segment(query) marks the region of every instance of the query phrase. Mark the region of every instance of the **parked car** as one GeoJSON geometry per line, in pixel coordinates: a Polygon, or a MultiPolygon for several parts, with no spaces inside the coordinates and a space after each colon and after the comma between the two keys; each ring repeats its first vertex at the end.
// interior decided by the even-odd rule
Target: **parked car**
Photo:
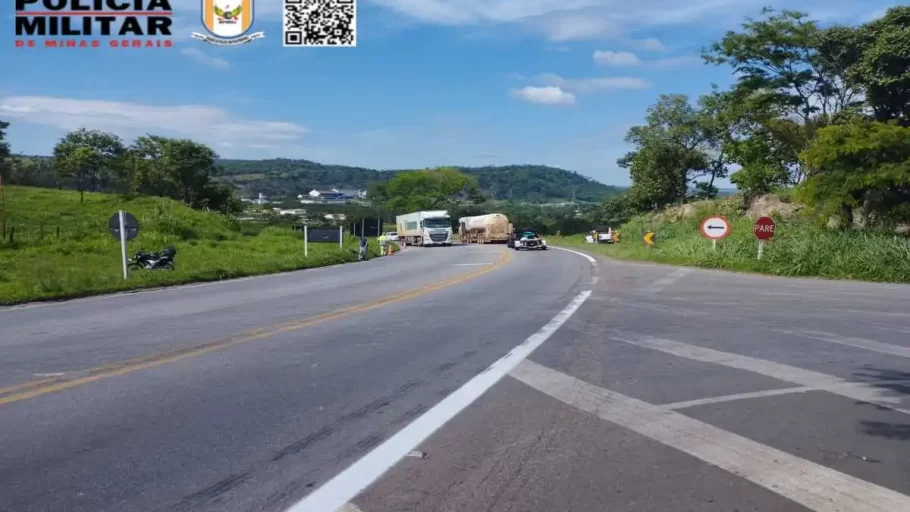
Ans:
{"type": "Polygon", "coordinates": [[[383,234],[388,237],[389,240],[397,242],[399,239],[398,233],[393,231],[394,232],[387,232],[383,234]]]}

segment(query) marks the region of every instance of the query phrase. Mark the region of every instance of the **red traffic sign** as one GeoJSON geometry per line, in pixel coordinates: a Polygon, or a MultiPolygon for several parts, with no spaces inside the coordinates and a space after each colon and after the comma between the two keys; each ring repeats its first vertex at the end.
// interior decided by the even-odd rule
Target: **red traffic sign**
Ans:
{"type": "Polygon", "coordinates": [[[776,224],[772,218],[764,216],[757,219],[753,228],[753,232],[759,240],[770,240],[775,235],[776,224]]]}
{"type": "Polygon", "coordinates": [[[721,216],[712,216],[703,220],[700,229],[703,236],[712,240],[722,239],[728,236],[732,230],[732,227],[725,217],[721,216]]]}

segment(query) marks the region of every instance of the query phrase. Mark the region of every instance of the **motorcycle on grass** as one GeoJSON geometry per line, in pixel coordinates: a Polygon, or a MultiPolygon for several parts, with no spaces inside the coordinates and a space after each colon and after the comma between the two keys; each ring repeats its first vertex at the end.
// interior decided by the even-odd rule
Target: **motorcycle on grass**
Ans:
{"type": "Polygon", "coordinates": [[[136,255],[127,262],[130,269],[161,270],[175,270],[174,260],[177,250],[171,247],[162,251],[149,253],[141,250],[137,251],[136,255]]]}

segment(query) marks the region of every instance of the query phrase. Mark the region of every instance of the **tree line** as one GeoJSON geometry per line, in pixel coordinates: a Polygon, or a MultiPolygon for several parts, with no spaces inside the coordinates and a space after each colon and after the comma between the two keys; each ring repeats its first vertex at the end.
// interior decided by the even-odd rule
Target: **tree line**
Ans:
{"type": "Polygon", "coordinates": [[[617,163],[629,171],[632,185],[627,193],[603,201],[603,218],[621,222],[633,215],[689,201],[717,197],[716,179],[728,177],[748,199],[786,188],[820,220],[837,220],[841,226],[887,226],[910,221],[910,6],[890,8],[882,18],[860,25],[822,28],[804,12],[763,10],[761,19],[747,19],[741,30],[728,32],[703,52],[705,64],[729,66],[737,77],[733,86],[725,91],[714,85],[711,92],[693,102],[686,95],[664,94],[648,109],[644,124],[630,129],[625,139],[635,147],[617,163]]]}
{"type": "MultiPolygon", "coordinates": [[[[338,188],[343,189],[367,189],[372,183],[390,180],[399,174],[414,170],[380,170],[358,167],[322,164],[306,160],[291,159],[243,160],[224,159],[218,161],[221,179],[235,185],[246,194],[255,195],[261,192],[271,197],[279,197],[308,192],[312,189],[338,188]]],[[[545,202],[560,199],[574,199],[581,202],[599,202],[607,195],[619,193],[621,189],[600,183],[572,171],[541,165],[510,165],[506,166],[465,167],[456,166],[450,167],[475,178],[478,186],[490,199],[535,202],[545,202]]]]}
{"type": "Polygon", "coordinates": [[[208,209],[228,214],[237,214],[243,210],[243,204],[235,197],[232,187],[217,180],[217,154],[207,146],[188,139],[178,139],[149,135],[139,137],[130,145],[125,144],[119,136],[99,130],[81,129],[69,132],[56,143],[52,158],[11,157],[9,146],[5,141],[5,130],[10,124],[0,121],[0,176],[9,184],[63,187],[79,190],[81,202],[86,191],[103,191],[120,193],[126,195],[146,195],[173,198],[197,209],[208,209]]]}

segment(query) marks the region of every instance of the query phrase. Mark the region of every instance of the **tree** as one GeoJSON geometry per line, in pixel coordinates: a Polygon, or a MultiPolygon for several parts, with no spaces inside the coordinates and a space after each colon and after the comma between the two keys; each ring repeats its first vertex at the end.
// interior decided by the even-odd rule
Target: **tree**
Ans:
{"type": "Polygon", "coordinates": [[[804,13],[784,10],[780,12],[767,8],[761,12],[768,17],[761,20],[747,19],[741,32],[730,32],[704,52],[703,58],[709,63],[730,65],[738,76],[735,86],[728,95],[741,103],[735,109],[746,122],[740,126],[739,143],[748,142],[744,147],[730,144],[735,160],[743,169],[733,181],[750,187],[748,194],[760,193],[781,185],[800,183],[804,175],[799,154],[808,147],[820,127],[851,118],[861,105],[856,99],[858,90],[851,85],[846,68],[840,60],[831,58],[830,53],[822,51],[827,33],[804,13]]]}
{"type": "Polygon", "coordinates": [[[857,27],[834,27],[825,32],[820,45],[821,53],[832,66],[843,69],[848,83],[853,87],[862,90],[875,120],[882,122],[896,120],[904,126],[910,126],[910,6],[891,7],[882,18],[857,27]]]}
{"type": "Polygon", "coordinates": [[[747,19],[739,33],[731,31],[702,54],[707,63],[731,65],[738,76],[736,88],[744,92],[759,94],[784,117],[795,116],[804,124],[820,116],[832,116],[855,105],[855,91],[847,83],[845,70],[818,53],[824,34],[814,21],[806,20],[807,13],[785,10],[779,13],[770,8],[764,8],[761,14],[769,16],[762,20],[747,19]]]}
{"type": "Polygon", "coordinates": [[[124,152],[123,142],[116,135],[96,130],[88,130],[83,128],[69,133],[58,142],[54,149],[54,165],[58,172],[58,177],[64,182],[70,182],[79,189],[81,201],[84,195],[85,187],[89,186],[91,191],[97,190],[99,185],[108,184],[118,177],[122,169],[121,162],[124,152]]]}
{"type": "Polygon", "coordinates": [[[135,191],[144,194],[154,195],[162,197],[174,195],[177,186],[163,165],[163,146],[167,144],[167,138],[151,135],[139,136],[127,152],[126,165],[130,170],[132,178],[132,186],[135,191]]]}
{"type": "Polygon", "coordinates": [[[188,204],[193,204],[195,199],[199,197],[199,193],[208,183],[215,170],[215,162],[217,155],[211,148],[187,139],[171,139],[157,138],[160,146],[160,162],[167,176],[167,180],[177,186],[182,200],[188,204]]]}
{"type": "Polygon", "coordinates": [[[795,198],[811,205],[813,210],[825,218],[836,213],[846,225],[889,225],[910,220],[910,130],[895,123],[863,122],[831,126],[820,129],[816,140],[802,155],[809,170],[808,177],[796,190],[795,198]]]}
{"type": "Polygon", "coordinates": [[[453,209],[465,203],[478,201],[484,199],[478,193],[476,180],[453,168],[440,168],[433,170],[422,170],[402,172],[389,181],[376,183],[370,189],[369,196],[376,204],[389,211],[406,212],[445,209],[453,209]]]}
{"type": "Polygon", "coordinates": [[[84,203],[84,185],[87,180],[92,180],[97,176],[98,170],[104,164],[101,155],[96,151],[89,147],[81,146],[75,146],[58,155],[55,155],[55,167],[61,180],[72,182],[77,184],[80,195],[80,203],[84,203]]]}
{"type": "Polygon", "coordinates": [[[696,188],[695,182],[698,177],[710,176],[709,189],[713,187],[714,178],[726,176],[725,158],[722,149],[719,127],[710,111],[699,109],[690,104],[686,95],[661,95],[657,103],[648,108],[645,125],[631,128],[626,137],[626,142],[636,145],[636,149],[618,160],[618,166],[629,169],[632,184],[628,199],[636,209],[658,209],[673,203],[685,201],[691,189],[696,188]]]}
{"type": "Polygon", "coordinates": [[[0,120],[0,179],[8,179],[10,175],[10,150],[9,145],[6,141],[6,135],[5,131],[9,127],[9,123],[0,120]]]}

